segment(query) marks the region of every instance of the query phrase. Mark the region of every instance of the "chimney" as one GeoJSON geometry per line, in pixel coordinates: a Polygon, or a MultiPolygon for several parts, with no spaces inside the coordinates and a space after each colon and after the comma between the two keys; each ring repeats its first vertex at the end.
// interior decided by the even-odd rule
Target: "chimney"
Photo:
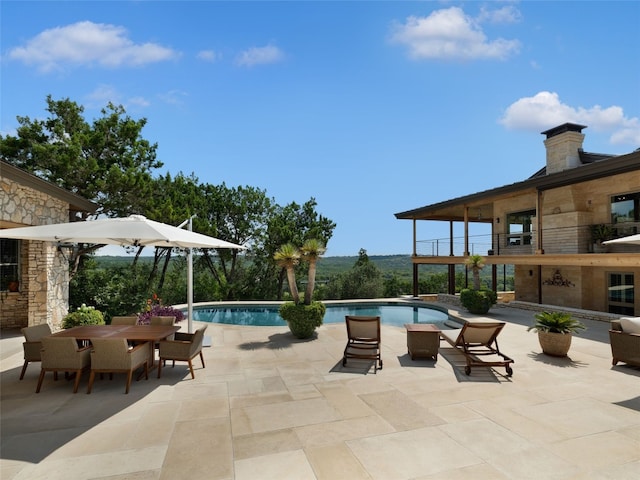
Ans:
{"type": "Polygon", "coordinates": [[[585,135],[580,132],[587,126],[570,123],[569,122],[540,133],[547,136],[544,142],[546,149],[546,174],[550,174],[559,172],[580,166],[579,152],[582,148],[583,142],[585,135]]]}

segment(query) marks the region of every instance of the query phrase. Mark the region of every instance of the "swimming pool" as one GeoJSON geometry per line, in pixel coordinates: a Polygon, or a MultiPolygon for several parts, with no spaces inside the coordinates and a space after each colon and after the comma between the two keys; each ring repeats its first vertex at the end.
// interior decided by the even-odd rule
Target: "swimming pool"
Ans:
{"type": "MultiPolygon", "coordinates": [[[[451,328],[444,325],[449,318],[447,312],[428,305],[416,305],[416,303],[388,302],[340,303],[324,302],[327,307],[324,323],[343,323],[346,315],[380,316],[382,324],[387,325],[402,326],[407,323],[428,323],[435,324],[443,328],[451,328]]],[[[286,322],[278,315],[278,305],[233,304],[202,304],[193,306],[193,320],[202,322],[252,326],[286,326],[286,322]]]]}

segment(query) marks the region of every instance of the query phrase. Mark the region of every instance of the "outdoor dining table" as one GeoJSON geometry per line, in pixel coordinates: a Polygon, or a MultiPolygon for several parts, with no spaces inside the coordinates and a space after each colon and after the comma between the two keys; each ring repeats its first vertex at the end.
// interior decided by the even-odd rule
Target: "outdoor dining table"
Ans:
{"type": "Polygon", "coordinates": [[[150,325],[83,325],[63,330],[53,334],[53,336],[62,337],[72,337],[80,341],[89,341],[94,338],[102,338],[125,339],[132,342],[148,342],[149,346],[149,359],[148,368],[151,369],[155,367],[155,343],[172,335],[180,329],[180,326],[150,325]]]}

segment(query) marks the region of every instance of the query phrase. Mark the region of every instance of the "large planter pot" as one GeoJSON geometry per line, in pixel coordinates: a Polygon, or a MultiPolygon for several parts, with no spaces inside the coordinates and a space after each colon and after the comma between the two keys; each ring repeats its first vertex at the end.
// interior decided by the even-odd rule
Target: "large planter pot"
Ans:
{"type": "Polygon", "coordinates": [[[286,321],[292,334],[297,338],[304,339],[310,338],[314,333],[316,328],[322,325],[324,316],[326,311],[326,306],[321,302],[313,302],[309,305],[300,304],[296,304],[292,302],[287,302],[280,306],[279,312],[280,316],[286,321]]]}
{"type": "Polygon", "coordinates": [[[538,331],[539,342],[544,354],[552,356],[562,357],[567,356],[571,343],[572,335],[568,333],[567,334],[538,331]]]}

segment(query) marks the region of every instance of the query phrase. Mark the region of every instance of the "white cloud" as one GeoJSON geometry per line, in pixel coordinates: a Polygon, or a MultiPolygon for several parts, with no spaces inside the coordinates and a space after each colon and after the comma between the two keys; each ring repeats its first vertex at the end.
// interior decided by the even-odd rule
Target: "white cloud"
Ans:
{"type": "Polygon", "coordinates": [[[213,63],[221,58],[221,55],[212,50],[205,50],[198,52],[197,57],[197,58],[204,61],[213,63]]]}
{"type": "Polygon", "coordinates": [[[610,143],[619,145],[623,144],[640,145],[640,121],[637,117],[627,118],[621,106],[612,106],[604,108],[598,105],[587,108],[570,106],[561,102],[558,93],[543,91],[531,97],[525,97],[518,100],[508,107],[499,122],[509,129],[533,131],[542,131],[567,122],[582,124],[598,132],[610,133],[610,143]]]}
{"type": "Polygon", "coordinates": [[[517,23],[522,20],[522,15],[516,7],[512,5],[508,5],[496,10],[490,10],[483,6],[480,13],[476,19],[480,23],[485,21],[496,24],[508,24],[517,23]]]}
{"type": "Polygon", "coordinates": [[[172,90],[160,95],[161,100],[168,104],[175,105],[183,105],[184,103],[183,99],[187,97],[188,95],[186,92],[178,90],[172,90]]]}
{"type": "Polygon", "coordinates": [[[242,52],[237,56],[235,61],[236,65],[250,67],[256,65],[260,65],[276,63],[284,59],[284,53],[277,47],[272,45],[268,45],[263,47],[252,47],[242,52]]]}
{"type": "Polygon", "coordinates": [[[88,21],[83,21],[71,25],[45,30],[28,41],[25,45],[11,49],[8,53],[9,58],[23,62],[28,65],[35,65],[42,71],[46,72],[62,68],[66,65],[90,65],[97,64],[104,67],[112,68],[122,66],[136,66],[178,58],[179,53],[175,50],[152,43],[136,44],[127,37],[127,31],[122,27],[106,24],[98,24],[88,21]]]}
{"type": "Polygon", "coordinates": [[[424,59],[451,59],[462,60],[485,59],[504,59],[518,52],[520,48],[520,42],[516,40],[507,40],[499,38],[490,42],[480,26],[481,20],[490,18],[494,21],[505,21],[510,18],[511,22],[516,15],[512,12],[492,17],[487,13],[482,13],[478,20],[474,20],[457,7],[452,7],[447,9],[434,11],[427,17],[409,16],[404,24],[395,24],[392,29],[391,42],[404,45],[408,48],[410,57],[417,60],[424,59]]]}

